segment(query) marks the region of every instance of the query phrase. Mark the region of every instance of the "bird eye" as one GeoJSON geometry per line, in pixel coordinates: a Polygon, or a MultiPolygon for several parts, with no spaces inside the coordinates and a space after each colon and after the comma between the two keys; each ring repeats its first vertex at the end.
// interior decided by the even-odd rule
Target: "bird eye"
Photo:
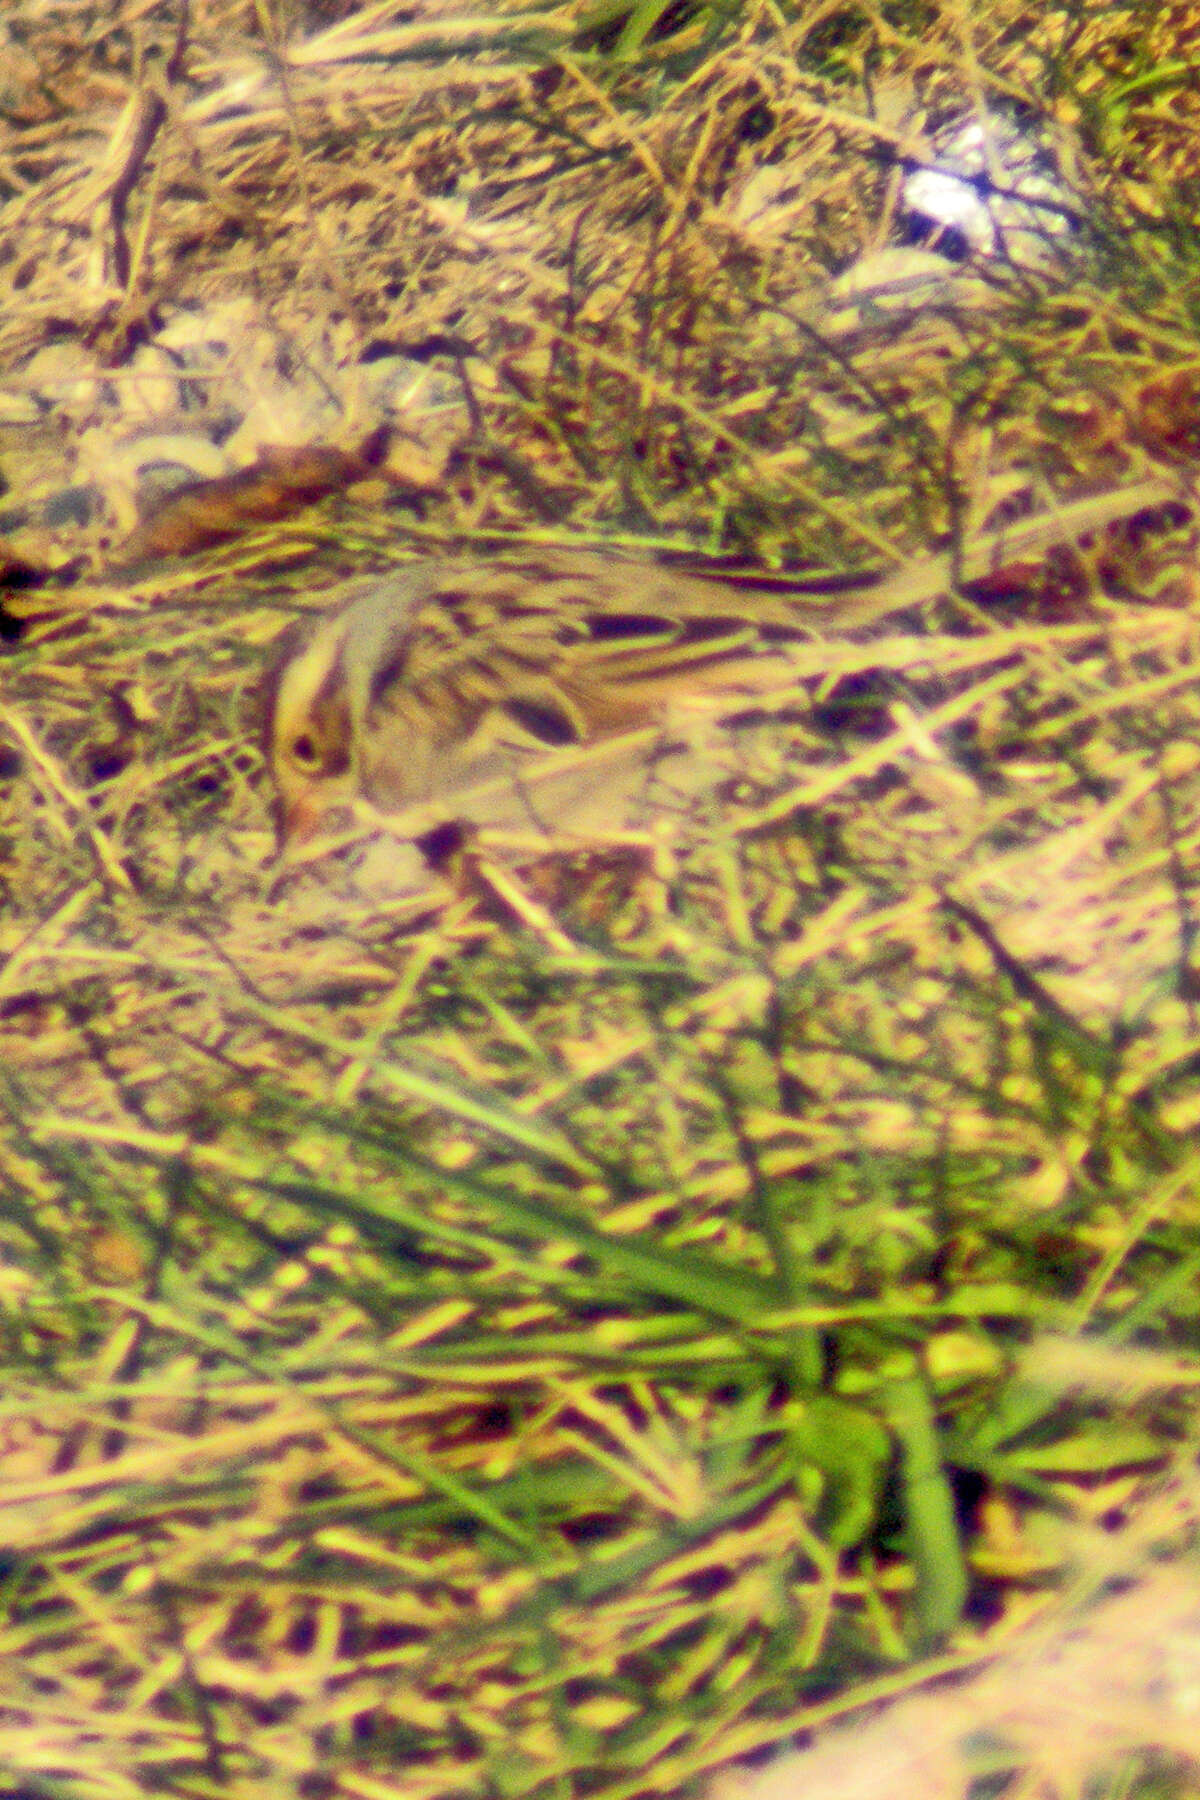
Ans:
{"type": "Polygon", "coordinates": [[[319,759],[317,748],[311,735],[304,733],[295,738],[290,747],[290,756],[299,767],[311,769],[317,766],[319,759]]]}

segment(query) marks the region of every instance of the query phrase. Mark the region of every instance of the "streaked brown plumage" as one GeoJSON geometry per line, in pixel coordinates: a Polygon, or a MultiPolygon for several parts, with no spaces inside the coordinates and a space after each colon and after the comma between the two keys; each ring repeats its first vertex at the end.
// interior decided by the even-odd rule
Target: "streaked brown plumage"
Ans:
{"type": "MultiPolygon", "coordinates": [[[[788,646],[819,641],[939,596],[955,579],[946,556],[929,556],[888,575],[809,583],[727,577],[589,550],[553,550],[494,560],[424,559],[355,586],[332,610],[286,634],[268,690],[266,746],[278,800],[281,841],[302,842],[357,801],[390,815],[421,809],[422,823],[462,819],[507,828],[593,826],[597,815],[621,824],[632,784],[681,715],[718,717],[745,706],[747,697],[786,685],[795,665],[788,646]]],[[[968,546],[954,574],[968,579],[1168,499],[1168,484],[1149,481],[1028,519],[968,546]]]]}

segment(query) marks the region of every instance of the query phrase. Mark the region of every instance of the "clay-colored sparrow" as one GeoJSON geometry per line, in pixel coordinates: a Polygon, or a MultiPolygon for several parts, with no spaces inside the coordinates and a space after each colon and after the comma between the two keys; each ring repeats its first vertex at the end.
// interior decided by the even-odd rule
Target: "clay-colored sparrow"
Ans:
{"type": "Polygon", "coordinates": [[[1172,497],[1169,484],[1151,481],[1065,506],[976,540],[952,573],[947,556],[930,556],[885,576],[817,583],[733,579],[595,551],[528,551],[495,560],[424,559],[354,586],[330,611],[287,632],[268,688],[266,748],[277,793],[281,842],[301,843],[362,801],[377,813],[413,815],[415,832],[452,819],[513,830],[582,829],[629,823],[629,796],[686,715],[718,717],[746,709],[752,696],[786,686],[797,671],[797,645],[809,645],[804,672],[812,673],[812,645],[946,593],[955,577],[971,579],[1172,497]]]}

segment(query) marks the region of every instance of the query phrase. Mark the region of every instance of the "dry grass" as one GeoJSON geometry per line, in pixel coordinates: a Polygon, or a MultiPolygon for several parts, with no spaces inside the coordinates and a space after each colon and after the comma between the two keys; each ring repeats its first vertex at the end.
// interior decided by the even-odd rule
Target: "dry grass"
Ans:
{"type": "Polygon", "coordinates": [[[0,1763],[6,1795],[657,1796],[722,1780],[820,1793],[1185,1795],[1195,1790],[1196,1021],[1193,959],[1200,754],[1193,505],[1195,320],[1193,20],[1188,10],[919,6],[577,14],[211,4],[101,8],[28,0],[10,12],[0,122],[4,519],[14,555],[75,579],[13,593],[0,724],[11,747],[0,792],[0,1192],[4,1590],[0,1763]],[[840,570],[889,562],[984,520],[1162,471],[1181,502],[970,599],[960,595],[842,646],[736,739],[736,783],[648,857],[612,847],[471,868],[415,897],[365,891],[350,864],[312,866],[276,889],[254,693],[273,638],[341,577],[427,547],[584,536],[840,570]],[[1017,101],[1041,124],[1075,220],[1033,272],[997,258],[914,313],[835,302],[828,276],[886,243],[925,124],[1017,101]],[[368,374],[385,352],[412,358],[410,393],[381,476],[188,560],[132,567],[124,543],[163,440],[224,444],[259,403],[283,439],[359,444],[380,418],[368,374]],[[760,1771],[815,1728],[897,1698],[866,1729],[760,1771]]]}

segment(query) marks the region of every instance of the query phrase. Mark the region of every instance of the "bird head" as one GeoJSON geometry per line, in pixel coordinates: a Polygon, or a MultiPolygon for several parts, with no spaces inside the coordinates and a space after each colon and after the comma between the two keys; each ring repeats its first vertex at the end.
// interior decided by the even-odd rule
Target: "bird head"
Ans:
{"type": "Polygon", "coordinates": [[[276,792],[276,831],[280,850],[308,841],[340,809],[349,807],[354,799],[353,728],[343,660],[343,636],[337,617],[322,619],[314,629],[304,622],[293,627],[282,638],[266,687],[264,747],[276,792]]]}

